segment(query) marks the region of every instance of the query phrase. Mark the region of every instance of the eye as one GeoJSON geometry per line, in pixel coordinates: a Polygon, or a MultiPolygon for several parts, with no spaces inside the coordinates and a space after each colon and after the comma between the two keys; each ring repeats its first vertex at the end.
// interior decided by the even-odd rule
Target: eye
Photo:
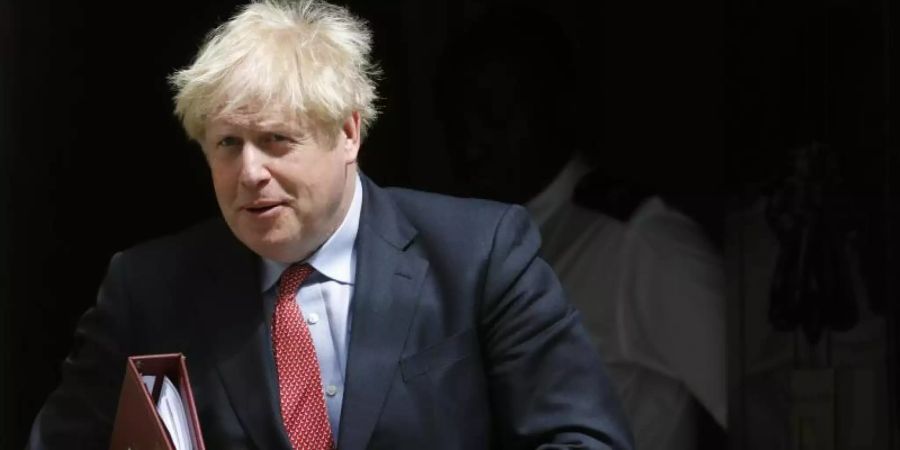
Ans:
{"type": "Polygon", "coordinates": [[[238,138],[231,136],[226,136],[218,142],[217,146],[220,147],[232,147],[236,146],[240,144],[240,140],[238,138]]]}
{"type": "Polygon", "coordinates": [[[268,136],[268,140],[271,142],[288,142],[292,140],[286,136],[280,134],[274,133],[273,133],[268,136]]]}

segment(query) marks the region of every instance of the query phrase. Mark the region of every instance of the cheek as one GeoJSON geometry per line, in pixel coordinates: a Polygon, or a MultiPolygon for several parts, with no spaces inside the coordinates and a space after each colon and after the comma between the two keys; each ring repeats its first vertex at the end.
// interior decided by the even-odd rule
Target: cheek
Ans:
{"type": "Polygon", "coordinates": [[[231,198],[234,194],[234,190],[236,177],[225,167],[219,164],[210,164],[210,173],[215,193],[217,197],[220,201],[226,198],[231,198]]]}
{"type": "Polygon", "coordinates": [[[334,190],[336,182],[344,176],[341,168],[341,164],[336,157],[336,152],[321,155],[317,158],[310,158],[306,160],[294,161],[290,164],[283,167],[278,181],[283,185],[292,186],[302,194],[304,190],[312,197],[318,198],[334,190]]]}

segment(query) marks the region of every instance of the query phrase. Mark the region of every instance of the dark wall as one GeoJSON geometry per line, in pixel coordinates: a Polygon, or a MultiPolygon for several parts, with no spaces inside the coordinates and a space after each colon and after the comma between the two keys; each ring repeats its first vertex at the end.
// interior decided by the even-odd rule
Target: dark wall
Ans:
{"type": "Polygon", "coordinates": [[[14,405],[10,380],[12,356],[10,351],[12,346],[11,320],[9,294],[10,267],[8,258],[9,232],[9,165],[7,160],[12,139],[10,121],[11,103],[6,100],[6,96],[9,91],[11,71],[9,63],[12,59],[12,40],[11,19],[12,7],[6,2],[0,2],[0,447],[6,448],[11,446],[12,436],[18,431],[13,428],[11,419],[14,413],[14,405]]]}

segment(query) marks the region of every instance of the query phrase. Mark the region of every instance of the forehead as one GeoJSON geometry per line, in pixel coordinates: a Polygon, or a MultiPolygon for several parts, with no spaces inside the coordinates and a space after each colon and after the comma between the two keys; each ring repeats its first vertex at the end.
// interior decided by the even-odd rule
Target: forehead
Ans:
{"type": "Polygon", "coordinates": [[[307,129],[310,121],[306,118],[283,108],[266,108],[241,107],[229,109],[222,109],[210,116],[207,122],[208,129],[232,128],[241,128],[253,130],[265,130],[274,128],[285,129],[293,131],[302,131],[307,129]]]}

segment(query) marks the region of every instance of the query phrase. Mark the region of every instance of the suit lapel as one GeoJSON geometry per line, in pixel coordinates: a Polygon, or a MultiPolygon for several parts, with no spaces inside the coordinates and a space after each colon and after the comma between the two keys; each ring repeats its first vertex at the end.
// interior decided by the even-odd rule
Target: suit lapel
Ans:
{"type": "Polygon", "coordinates": [[[290,449],[291,445],[282,425],[270,334],[265,316],[259,278],[259,258],[237,240],[223,223],[225,236],[218,238],[219,251],[213,251],[217,256],[210,266],[209,276],[195,297],[201,300],[203,314],[197,316],[214,354],[216,365],[229,398],[230,404],[253,442],[261,449],[290,449]]]}
{"type": "Polygon", "coordinates": [[[371,436],[397,369],[402,349],[416,305],[417,295],[428,266],[425,260],[404,251],[415,235],[415,230],[399,213],[390,198],[367,178],[363,177],[364,187],[363,207],[356,245],[358,258],[357,278],[352,305],[352,325],[346,370],[345,390],[338,447],[343,450],[364,449],[371,436]]]}

